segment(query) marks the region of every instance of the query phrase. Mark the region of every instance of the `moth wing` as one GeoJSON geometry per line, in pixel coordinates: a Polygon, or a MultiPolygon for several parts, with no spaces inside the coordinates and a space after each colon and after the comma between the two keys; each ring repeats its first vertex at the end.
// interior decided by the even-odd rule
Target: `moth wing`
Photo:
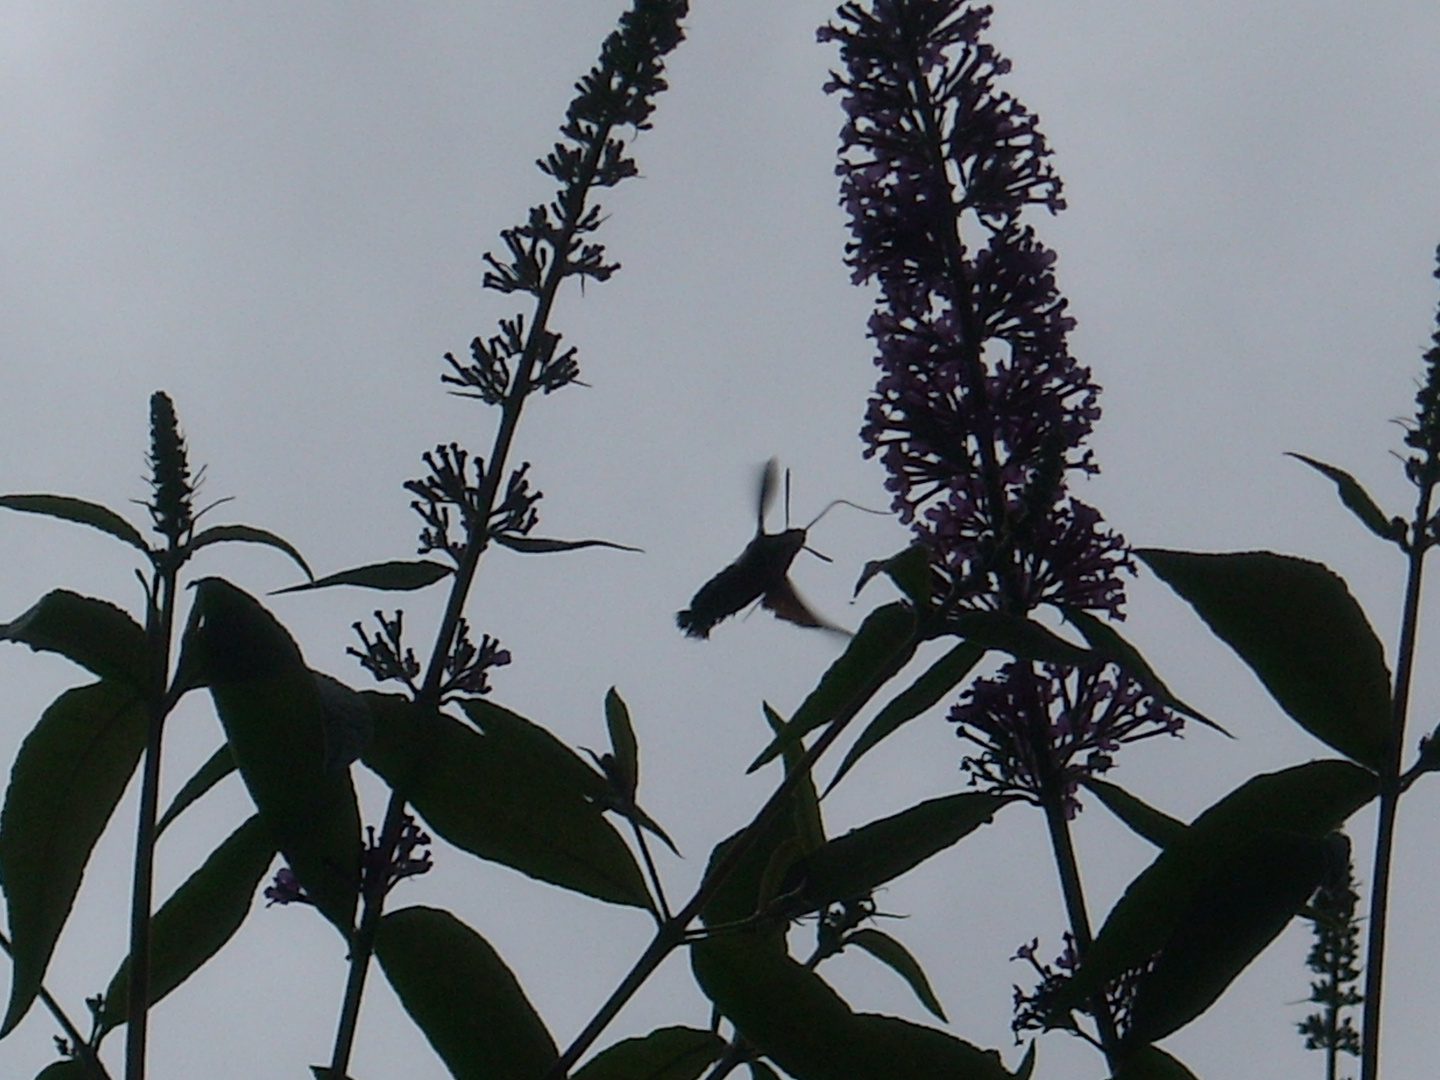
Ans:
{"type": "Polygon", "coordinates": [[[852,636],[849,632],[817,616],[801,598],[787,577],[766,592],[761,599],[762,606],[774,613],[776,617],[803,627],[821,629],[848,637],[852,636]]]}
{"type": "Polygon", "coordinates": [[[765,517],[775,497],[778,480],[778,460],[772,456],[762,468],[760,476],[757,497],[757,536],[764,533],[764,523],[765,517]]]}

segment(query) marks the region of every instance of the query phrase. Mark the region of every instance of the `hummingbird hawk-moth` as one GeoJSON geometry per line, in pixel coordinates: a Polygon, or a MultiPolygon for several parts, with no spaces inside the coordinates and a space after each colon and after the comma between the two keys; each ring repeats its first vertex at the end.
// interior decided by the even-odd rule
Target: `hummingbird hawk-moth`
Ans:
{"type": "MultiPolygon", "coordinates": [[[[707,638],[715,625],[757,600],[777,617],[804,627],[823,629],[842,634],[848,633],[817,616],[803,601],[788,578],[789,568],[800,550],[807,550],[828,561],[827,557],[806,547],[807,530],[819,520],[819,516],[804,528],[787,528],[776,534],[765,533],[765,516],[775,494],[778,477],[777,461],[772,458],[763,468],[758,491],[756,533],[738,558],[702,586],[692,598],[689,608],[676,614],[676,623],[690,637],[707,638]]],[[[823,510],[821,516],[832,507],[846,500],[836,500],[823,510]]],[[[786,476],[788,520],[788,469],[786,476]]]]}

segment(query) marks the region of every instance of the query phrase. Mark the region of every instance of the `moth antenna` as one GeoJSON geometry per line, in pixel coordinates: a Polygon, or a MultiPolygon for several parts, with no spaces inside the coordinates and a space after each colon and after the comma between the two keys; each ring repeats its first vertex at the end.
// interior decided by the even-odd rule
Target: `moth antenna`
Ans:
{"type": "Polygon", "coordinates": [[[807,531],[820,521],[830,510],[839,505],[844,505],[868,513],[884,516],[888,516],[888,512],[864,507],[845,499],[836,499],[831,502],[806,526],[804,531],[807,531]]]}
{"type": "Polygon", "coordinates": [[[802,550],[807,552],[827,563],[834,563],[834,559],[807,545],[802,545],[802,550]]]}

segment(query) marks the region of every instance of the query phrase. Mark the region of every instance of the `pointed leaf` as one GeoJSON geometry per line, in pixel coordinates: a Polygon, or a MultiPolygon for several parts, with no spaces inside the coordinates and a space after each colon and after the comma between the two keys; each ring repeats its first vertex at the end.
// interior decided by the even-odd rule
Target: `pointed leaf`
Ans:
{"type": "MultiPolygon", "coordinates": [[[[255,814],[230,835],[155,913],[152,925],[151,962],[149,995],[152,1006],[180,985],[221,949],[239,929],[252,908],[255,893],[276,855],[275,846],[260,816],[255,814]]],[[[118,968],[105,993],[99,1021],[102,1033],[126,1022],[130,974],[128,958],[118,968]]]]}
{"type": "Polygon", "coordinates": [[[103,506],[73,497],[47,494],[17,494],[0,496],[0,507],[53,517],[89,526],[110,534],[148,555],[150,550],[138,530],[121,516],[103,506]]]}
{"type": "Polygon", "coordinates": [[[1251,779],[1198,816],[1179,840],[1170,844],[1130,885],[1110,913],[1076,975],[1059,996],[1059,1008],[1074,1008],[1128,969],[1144,965],[1169,940],[1201,885],[1263,832],[1280,831],[1319,839],[1340,826],[1348,817],[1378,794],[1378,780],[1372,773],[1348,761],[1315,761],[1251,779]]]}
{"type": "MultiPolygon", "coordinates": [[[[806,798],[792,795],[786,808],[772,819],[717,888],[700,914],[707,927],[723,926],[748,919],[761,910],[773,895],[773,889],[789,866],[789,862],[806,850],[801,838],[810,827],[805,823],[809,813],[806,798]]],[[[740,830],[718,843],[713,849],[704,876],[710,878],[742,834],[740,830]]]]}
{"type": "Polygon", "coordinates": [[[1217,865],[1199,886],[1151,968],[1136,982],[1126,1039],[1141,1044],[1165,1038],[1198,1017],[1218,999],[1235,977],[1273,941],[1321,884],[1329,864],[1328,841],[1304,835],[1267,831],[1217,865]]]}
{"type": "Polygon", "coordinates": [[[1112,1080],[1198,1080],[1192,1072],[1170,1054],[1155,1046],[1142,1046],[1128,1052],[1112,1080]]]}
{"type": "Polygon", "coordinates": [[[1138,650],[1112,627],[1089,612],[1078,608],[1066,607],[1061,610],[1065,618],[1081,632],[1094,652],[1113,663],[1138,680],[1164,704],[1232,738],[1228,731],[1174,695],[1154,671],[1138,650]]]}
{"type": "Polygon", "coordinates": [[[898,1077],[956,1080],[1012,1080],[996,1051],[984,1051],[938,1030],[921,1027],[893,1017],[855,1013],[821,977],[786,955],[779,941],[747,933],[735,933],[703,939],[691,946],[692,968],[704,992],[745,1037],[797,1080],[894,1080],[898,1077]]]}
{"type": "Polygon", "coordinates": [[[0,819],[0,876],[6,896],[14,966],[9,1004],[0,1035],[7,1034],[24,1017],[40,988],[49,961],[80,886],[87,861],[144,753],[149,715],[133,686],[103,681],[65,692],[47,709],[18,752],[0,819]]]}
{"type": "Polygon", "coordinates": [[[212,544],[227,542],[247,542],[270,546],[288,555],[313,582],[314,574],[298,550],[286,540],[270,531],[242,524],[209,527],[194,535],[186,548],[192,553],[212,544]]]}
{"type": "Polygon", "coordinates": [[[1089,663],[1096,659],[1093,653],[1068,642],[1040,624],[1023,617],[996,611],[967,611],[951,617],[947,624],[956,632],[974,644],[1005,652],[1020,659],[1074,665],[1089,663]]]}
{"type": "Polygon", "coordinates": [[[1082,781],[1085,787],[1094,794],[1113,813],[1136,833],[1156,846],[1164,849],[1181,839],[1188,828],[1186,824],[1150,806],[1117,785],[1091,777],[1082,781]]]}
{"type": "Polygon", "coordinates": [[[707,1067],[717,1061],[727,1048],[728,1043],[714,1032],[680,1026],[659,1028],[645,1036],[626,1039],[602,1051],[572,1075],[572,1080],[698,1080],[707,1067]]]}
{"type": "Polygon", "coordinates": [[[917,542],[887,559],[867,562],[854,589],[854,595],[858,596],[871,579],[883,572],[887,575],[901,592],[918,608],[928,608],[933,601],[930,551],[925,545],[917,542]]]}
{"type": "Polygon", "coordinates": [[[184,784],[159,819],[156,826],[156,836],[160,835],[180,814],[222,780],[236,771],[235,760],[227,742],[216,750],[184,784]]]}
{"type": "Polygon", "coordinates": [[[796,862],[782,891],[787,898],[787,911],[819,910],[832,903],[864,898],[881,885],[900,876],[987,823],[1010,799],[983,792],[968,792],[926,801],[897,814],[870,823],[829,842],[796,862]]]}
{"type": "Polygon", "coordinates": [[[1371,497],[1353,476],[1345,471],[1302,454],[1286,454],[1308,465],[1335,482],[1341,502],[1364,524],[1379,537],[1394,542],[1403,542],[1406,534],[1406,524],[1403,518],[1387,518],[1371,497]]]}
{"type": "MultiPolygon", "coordinates": [[[[807,776],[800,780],[794,790],[795,818],[797,829],[796,838],[801,853],[807,853],[817,849],[824,844],[826,838],[819,798],[812,776],[807,776]]],[[[783,752],[785,771],[787,776],[800,766],[804,750],[798,741],[790,741],[783,752]]],[[[762,703],[763,712],[773,733],[778,736],[784,733],[787,723],[768,703],[762,703]]]]}
{"type": "Polygon", "coordinates": [[[272,596],[340,585],[349,585],[384,591],[413,591],[429,586],[453,574],[453,568],[437,562],[426,560],[392,560],[338,572],[319,579],[275,591],[272,596]]]}
{"type": "Polygon", "coordinates": [[[493,541],[503,546],[522,553],[551,553],[568,551],[591,547],[601,547],[639,553],[642,549],[635,547],[598,539],[589,539],[569,541],[564,540],[500,534],[491,536],[493,541]]]}
{"type": "Polygon", "coordinates": [[[867,726],[845,757],[827,788],[827,794],[863,755],[900,727],[935,705],[953,690],[966,677],[987,651],[985,647],[963,640],[937,661],[908,688],[886,705],[867,726]]]}
{"type": "Polygon", "coordinates": [[[142,691],[147,686],[149,678],[145,632],[129,614],[113,604],[65,590],[53,590],[15,620],[0,626],[0,639],[24,644],[36,651],[55,652],[86,668],[100,678],[126,683],[142,691]]]}
{"type": "Polygon", "coordinates": [[[1142,549],[1135,553],[1198,611],[1202,619],[1249,665],[1282,708],[1306,730],[1354,760],[1377,770],[1384,763],[1390,725],[1390,681],[1382,645],[1343,580],[1322,564],[1267,552],[1208,554],[1142,549]]]}
{"type": "Polygon", "coordinates": [[[404,697],[367,693],[376,721],[375,736],[361,760],[393,786],[402,785],[411,803],[436,833],[459,848],[542,880],[613,903],[650,908],[649,894],[634,856],[587,791],[592,779],[604,781],[551,735],[517,715],[482,702],[464,702],[467,713],[484,725],[484,735],[444,715],[426,725],[404,697]]]}
{"type": "Polygon", "coordinates": [[[921,1003],[930,1013],[943,1022],[949,1022],[921,966],[909,951],[896,939],[874,928],[862,928],[849,935],[845,940],[845,945],[855,945],[861,948],[889,967],[904,979],[921,1003]]]}
{"type": "Polygon", "coordinates": [[[786,745],[799,742],[809,733],[828,723],[846,710],[855,712],[896,672],[907,662],[917,646],[914,612],[904,603],[891,603],[875,610],[865,620],[843,653],[830,667],[793,716],[783,735],[776,738],[748,769],[752,772],[779,755],[786,745]]]}
{"type": "Polygon", "coordinates": [[[638,742],[635,735],[628,708],[613,685],[607,692],[604,705],[606,719],[613,755],[621,773],[632,793],[639,787],[639,761],[638,742]]]}
{"type": "Polygon", "coordinates": [[[374,952],[399,999],[456,1080],[539,1080],[559,1058],[555,1044],[509,968],[486,940],[447,911],[417,905],[392,912],[380,921],[374,952]]]}
{"type": "Polygon", "coordinates": [[[360,819],[349,770],[326,769],[323,699],[316,680],[287,631],[253,597],[219,578],[206,578],[196,584],[197,624],[187,639],[181,665],[197,674],[210,690],[239,772],[275,843],[317,907],[344,933],[350,932],[358,893],[360,866],[360,819]]]}

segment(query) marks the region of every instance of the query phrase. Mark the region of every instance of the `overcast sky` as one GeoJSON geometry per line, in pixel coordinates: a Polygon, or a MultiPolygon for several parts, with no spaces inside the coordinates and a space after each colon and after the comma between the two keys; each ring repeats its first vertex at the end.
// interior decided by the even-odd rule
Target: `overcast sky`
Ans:
{"type": "MultiPolygon", "coordinates": [[[[411,553],[416,525],[400,486],[438,440],[489,447],[489,412],[441,392],[441,359],[513,309],[479,287],[482,252],[550,188],[533,166],[622,4],[613,0],[228,3],[0,0],[0,491],[60,491],[123,506],[141,496],[147,395],[162,387],[174,396],[209,498],[236,497],[214,516],[281,531],[323,571],[411,553]]],[[[1042,117],[1072,206],[1063,216],[1037,219],[1079,323],[1072,345],[1106,390],[1095,443],[1105,472],[1082,491],[1136,544],[1223,550],[1269,548],[1324,559],[1349,578],[1387,644],[1395,638],[1402,564],[1347,517],[1323,482],[1280,454],[1300,450],[1353,470],[1394,513],[1410,507],[1394,458],[1438,298],[1430,273],[1440,219],[1440,19],[1429,0],[1000,1],[993,37],[1016,64],[1007,86],[1042,117]]],[[[636,146],[643,177],[610,195],[604,239],[625,268],[611,283],[565,296],[557,319],[592,385],[534,402],[518,443],[542,490],[545,535],[611,537],[647,552],[487,558],[471,617],[515,653],[495,697],[580,745],[602,746],[601,697],[615,683],[630,703],[642,741],[645,801],[688,856],[665,867],[677,893],[694,881],[711,845],[746,820],[774,777],[740,777],[764,737],[760,701],[789,712],[837,651],[833,639],[756,616],[697,644],[676,633],[672,613],[749,539],[754,466],[774,454],[792,468],[797,519],[837,497],[883,506],[879,468],[862,460],[856,433],[873,370],[863,329],[871,298],[848,284],[833,167],[840,109],[819,91],[835,55],[813,37],[832,9],[815,0],[698,0],[654,125],[636,146]]],[[[912,918],[886,926],[922,957],[958,1035],[1018,1058],[1008,1031],[1013,947],[1038,935],[1051,951],[1065,924],[1039,815],[1012,807],[991,827],[887,891],[883,907],[912,918]]],[[[260,909],[226,952],[153,1014],[154,1076],[299,1076],[328,1055],[344,972],[342,942],[309,910],[260,909]]],[[[1204,731],[1125,750],[1113,779],[1186,819],[1252,774],[1327,753],[1280,715],[1251,677],[1162,586],[1143,578],[1132,587],[1128,629],[1175,689],[1241,736],[1233,744],[1204,731]]],[[[647,940],[648,921],[442,849],[434,873],[399,888],[392,902],[449,905],[498,946],[563,1045],[647,940]]],[[[1321,1075],[1292,1028],[1305,1012],[1307,930],[1297,925],[1209,1014],[1166,1044],[1203,1078],[1321,1075]]],[[[1385,1052],[1392,1076],[1421,1076],[1440,1056],[1433,827],[1440,795],[1422,783],[1401,812],[1385,1052]]],[[[0,522],[0,619],[60,585],[140,605],[126,551],[98,535],[17,514],[0,522]]],[[[878,750],[825,804],[832,832],[962,786],[959,744],[937,714],[878,750]]],[[[49,982],[77,1015],[122,957],[133,794],[101,846],[49,982]]],[[[811,536],[836,563],[796,562],[799,587],[827,617],[855,625],[847,592],[861,563],[904,544],[894,522],[836,510],[811,536]]],[[[344,652],[351,625],[390,597],[341,590],[272,600],[314,666],[366,685],[344,652]]],[[[376,974],[352,1071],[359,1080],[446,1075],[376,974]]],[[[47,700],[83,677],[63,660],[0,650],[0,758],[7,762],[47,700]]],[[[1076,826],[1096,922],[1153,852],[1093,805],[1076,826]]],[[[250,810],[232,779],[167,836],[159,861],[163,896],[250,810]]],[[[709,1016],[677,956],[606,1038],[709,1016]]],[[[825,965],[856,1006],[923,1017],[898,980],[864,956],[825,965]]],[[[189,701],[171,728],[170,792],[220,741],[207,703],[189,701]]],[[[292,569],[274,552],[228,550],[197,565],[259,593],[293,583],[292,569]]],[[[51,1058],[52,1022],[39,1008],[0,1048],[0,1075],[29,1076],[51,1058]]],[[[1102,1077],[1098,1056],[1058,1035],[1042,1044],[1039,1076],[1102,1077]]],[[[1440,682],[1421,664],[1416,733],[1434,726],[1440,682]]],[[[417,635],[438,598],[405,599],[417,635]]],[[[1368,851],[1373,816],[1356,818],[1357,849],[1368,851]]]]}

